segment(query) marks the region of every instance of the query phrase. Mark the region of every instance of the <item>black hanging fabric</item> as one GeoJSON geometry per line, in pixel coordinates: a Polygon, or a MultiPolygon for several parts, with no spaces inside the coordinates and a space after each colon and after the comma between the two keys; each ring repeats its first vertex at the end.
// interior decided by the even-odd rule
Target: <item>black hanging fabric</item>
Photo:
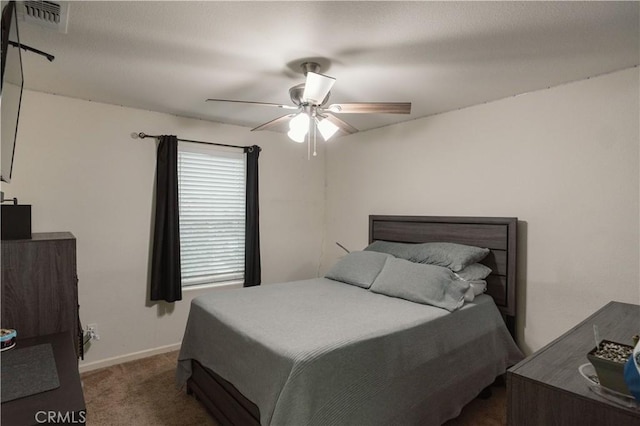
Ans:
{"type": "Polygon", "coordinates": [[[258,182],[258,159],[261,148],[255,145],[244,149],[247,156],[246,191],[245,241],[245,278],[244,287],[256,286],[261,284],[260,236],[259,231],[259,205],[258,182]]]}
{"type": "Polygon", "coordinates": [[[178,141],[176,136],[170,135],[164,135],[159,138],[157,153],[155,218],[150,293],[150,300],[154,301],[161,300],[172,302],[182,299],[179,223],[178,184],[178,141]]]}

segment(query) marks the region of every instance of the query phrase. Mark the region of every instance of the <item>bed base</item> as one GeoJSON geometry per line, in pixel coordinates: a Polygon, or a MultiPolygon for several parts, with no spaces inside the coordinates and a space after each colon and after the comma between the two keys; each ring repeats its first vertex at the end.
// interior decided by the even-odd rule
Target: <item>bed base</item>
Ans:
{"type": "MultiPolygon", "coordinates": [[[[516,246],[517,218],[470,217],[398,216],[369,216],[369,241],[382,240],[417,243],[438,241],[453,242],[491,248],[491,253],[483,263],[492,268],[494,272],[488,279],[488,292],[494,299],[505,319],[506,326],[516,342],[516,246]]],[[[222,426],[260,426],[260,415],[258,407],[243,395],[230,383],[195,360],[192,360],[192,375],[187,382],[187,393],[193,394],[222,426]]],[[[492,390],[488,387],[480,393],[479,398],[489,398],[492,390]]]]}
{"type": "MultiPolygon", "coordinates": [[[[187,382],[187,394],[192,395],[202,404],[216,421],[222,426],[259,426],[259,408],[245,397],[230,383],[212,371],[201,365],[198,361],[191,360],[193,375],[187,382]]],[[[483,400],[489,400],[493,395],[492,386],[504,386],[503,375],[499,375],[493,383],[485,388],[476,397],[483,400]]]]}
{"type": "Polygon", "coordinates": [[[231,426],[235,425],[250,426],[260,426],[259,420],[260,416],[258,407],[252,402],[242,395],[232,384],[222,378],[211,370],[203,366],[197,360],[191,360],[192,375],[187,382],[187,393],[195,396],[218,422],[222,426],[231,426]]]}
{"type": "MultiPolygon", "coordinates": [[[[187,382],[187,394],[192,395],[202,404],[216,421],[222,426],[260,426],[260,411],[257,406],[243,395],[230,383],[195,360],[191,360],[192,376],[187,382]]],[[[485,388],[478,394],[477,398],[487,400],[493,396],[493,386],[504,386],[503,375],[499,375],[493,383],[485,388]]]]}

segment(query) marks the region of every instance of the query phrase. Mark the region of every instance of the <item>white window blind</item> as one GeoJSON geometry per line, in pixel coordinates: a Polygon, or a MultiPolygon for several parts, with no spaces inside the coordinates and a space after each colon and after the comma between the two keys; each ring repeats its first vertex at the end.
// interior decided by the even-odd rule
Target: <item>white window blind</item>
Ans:
{"type": "Polygon", "coordinates": [[[181,142],[178,154],[180,236],[182,287],[244,279],[245,212],[246,180],[246,162],[244,153],[233,153],[181,142]]]}

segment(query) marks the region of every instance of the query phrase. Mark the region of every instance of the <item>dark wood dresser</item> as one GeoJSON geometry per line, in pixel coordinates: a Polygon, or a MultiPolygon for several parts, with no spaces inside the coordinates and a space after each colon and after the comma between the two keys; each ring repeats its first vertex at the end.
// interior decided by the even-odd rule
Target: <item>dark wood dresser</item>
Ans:
{"type": "Polygon", "coordinates": [[[55,361],[60,386],[55,389],[38,393],[3,403],[0,408],[1,425],[35,425],[46,424],[69,425],[86,425],[86,407],[78,368],[77,359],[72,346],[72,334],[67,332],[53,334],[25,339],[19,337],[15,350],[41,344],[51,344],[55,361]],[[54,421],[45,421],[52,416],[54,421]]]}
{"type": "Polygon", "coordinates": [[[593,326],[597,325],[601,339],[631,344],[633,335],[640,333],[640,306],[626,303],[611,302],[551,343],[508,370],[507,375],[507,419],[509,425],[518,426],[574,425],[589,426],[613,426],[640,425],[640,409],[622,406],[593,392],[578,371],[579,366],[588,362],[586,355],[595,345],[593,326]]]}
{"type": "Polygon", "coordinates": [[[16,240],[2,240],[1,245],[1,280],[1,294],[2,300],[1,327],[16,329],[19,339],[46,335],[62,332],[72,333],[76,356],[80,355],[80,332],[78,314],[78,282],[76,268],[76,239],[70,232],[57,232],[55,233],[33,233],[32,239],[16,240]]]}

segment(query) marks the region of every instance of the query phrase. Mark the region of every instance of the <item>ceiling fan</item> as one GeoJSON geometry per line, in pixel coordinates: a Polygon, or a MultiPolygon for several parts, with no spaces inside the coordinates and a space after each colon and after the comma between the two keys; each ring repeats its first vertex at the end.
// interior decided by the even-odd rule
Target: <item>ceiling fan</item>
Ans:
{"type": "Polygon", "coordinates": [[[273,103],[223,99],[207,99],[208,102],[230,102],[274,107],[295,111],[255,127],[252,131],[263,130],[285,131],[292,140],[302,143],[306,140],[310,143],[313,135],[315,156],[315,142],[316,130],[320,132],[324,140],[328,140],[335,135],[339,136],[359,132],[356,128],[334,115],[335,114],[389,113],[396,114],[411,114],[411,102],[387,102],[341,103],[327,105],[330,95],[330,90],[335,82],[335,78],[320,74],[320,65],[316,62],[307,61],[300,65],[306,77],[306,82],[294,86],[289,89],[290,98],[295,105],[285,105],[273,103]],[[288,128],[283,125],[288,122],[288,128]]]}

